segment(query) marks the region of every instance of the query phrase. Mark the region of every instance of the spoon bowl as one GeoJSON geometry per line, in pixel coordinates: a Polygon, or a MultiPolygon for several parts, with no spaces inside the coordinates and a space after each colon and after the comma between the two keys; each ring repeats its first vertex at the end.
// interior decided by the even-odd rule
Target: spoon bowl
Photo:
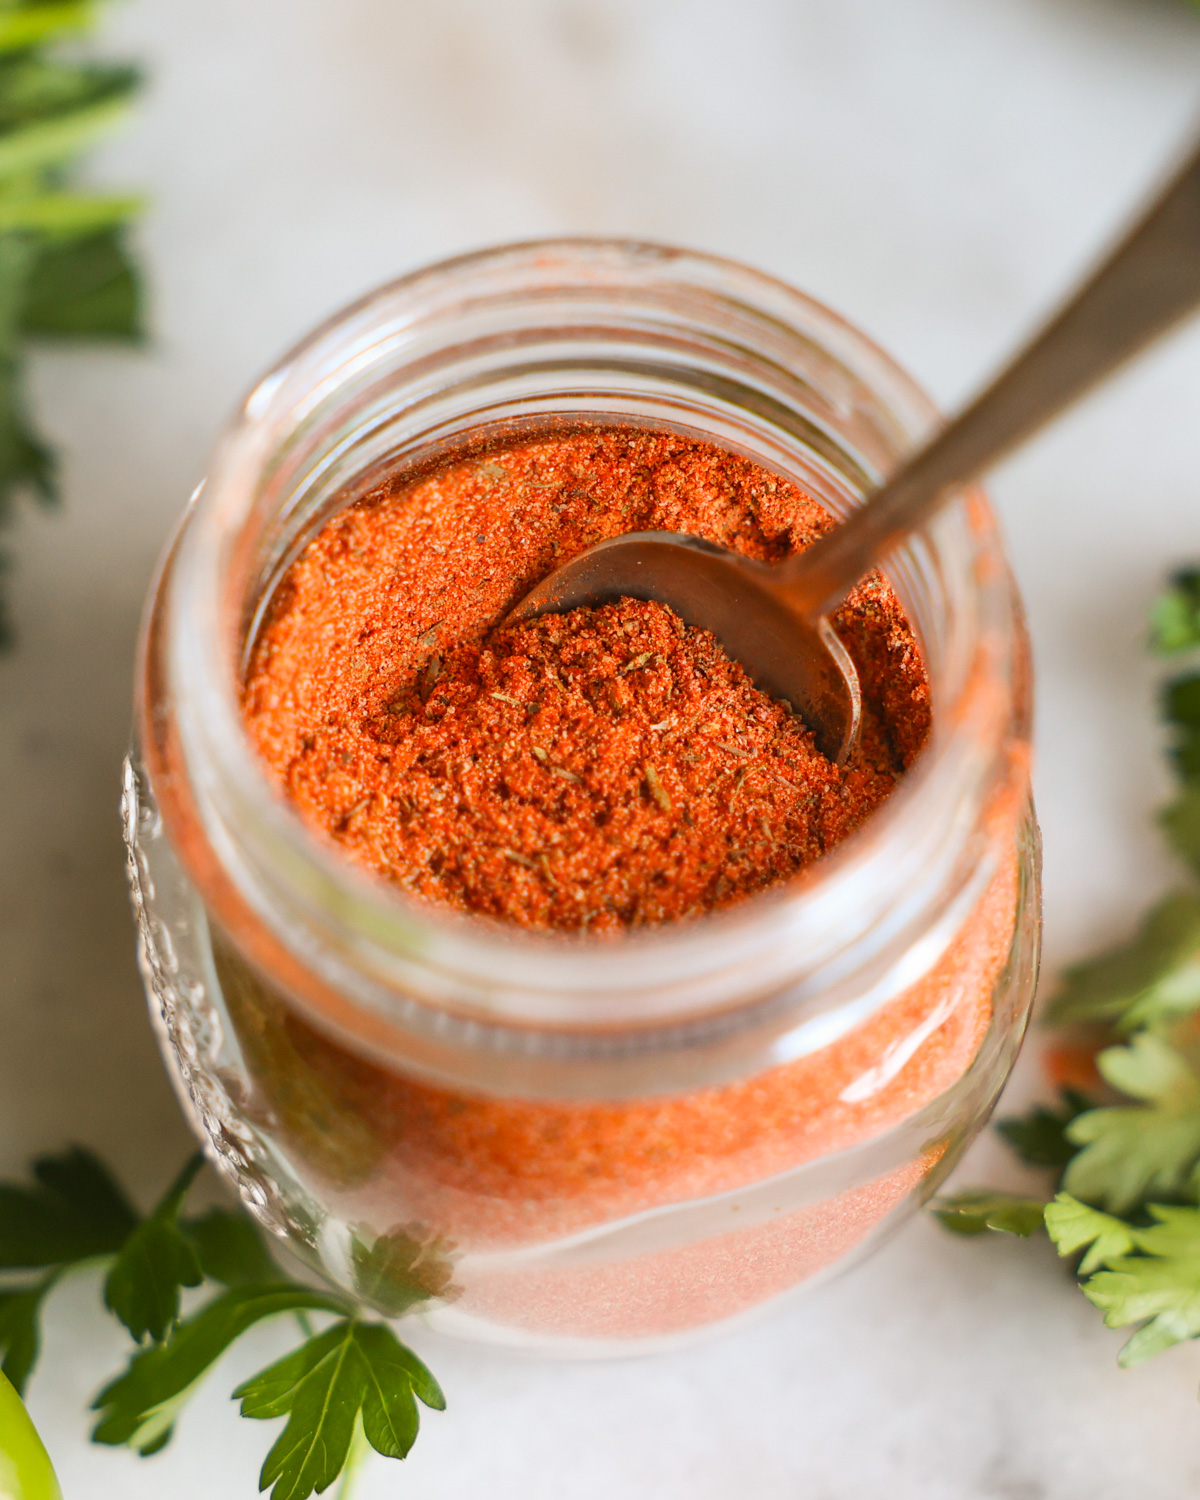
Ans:
{"type": "Polygon", "coordinates": [[[599,543],[559,567],[536,586],[506,618],[505,624],[517,624],[546,613],[560,613],[628,598],[657,601],[671,608],[686,624],[710,629],[731,659],[740,663],[757,686],[774,698],[786,701],[812,730],[819,750],[829,759],[842,764],[857,740],[862,698],[855,664],[824,614],[812,622],[782,598],[777,567],[750,559],[697,537],[669,532],[636,532],[599,543]]]}

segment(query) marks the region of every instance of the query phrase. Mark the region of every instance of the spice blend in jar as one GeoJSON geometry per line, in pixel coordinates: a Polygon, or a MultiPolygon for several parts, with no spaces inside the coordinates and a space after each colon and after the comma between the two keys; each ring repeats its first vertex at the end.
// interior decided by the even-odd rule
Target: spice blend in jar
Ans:
{"type": "Polygon", "coordinates": [[[389,1313],[416,1308],[444,1331],[525,1347],[593,1352],[641,1349],[748,1314],[867,1249],[937,1184],[986,1117],[1014,1057],[1031,1001],[1037,950],[1037,841],[1028,795],[1027,650],[1018,603],[987,502],[969,494],[853,590],[833,620],[862,681],[864,729],[847,765],[823,758],[802,721],[755,686],[708,632],[651,601],[625,599],[507,627],[506,612],[557,565],[601,540],[641,529],[691,533],[769,562],[808,547],[920,436],[932,412],[901,371],[834,314],[747,268],[661,247],[578,241],[501,248],[414,274],[334,318],[263,379],[232,426],[166,560],[148,612],[140,669],[139,746],[126,772],[125,823],[143,969],[164,1049],[196,1126],[263,1221],[323,1275],[389,1313]]]}
{"type": "Polygon", "coordinates": [[[889,587],[877,577],[857,589],[837,619],[860,663],[866,698],[864,732],[850,765],[838,768],[818,752],[802,720],[758,690],[704,629],[690,628],[660,604],[634,600],[497,629],[496,620],[551,568],[596,542],[633,529],[689,532],[768,560],[797,552],[830,524],[824,512],[796,487],[737,455],[671,434],[611,426],[488,449],[414,484],[386,481],[329,521],[285,575],[254,645],[244,696],[245,720],[255,742],[293,804],[352,858],[416,896],[530,927],[605,932],[709,912],[794,874],[843,839],[885,798],[928,735],[927,679],[911,631],[889,587]]]}
{"type": "MultiPolygon", "coordinates": [[[[846,767],[824,758],[801,719],[755,687],[710,634],[653,602],[627,600],[507,627],[496,622],[550,568],[593,543],[631,529],[688,531],[766,560],[799,551],[832,523],[804,491],[743,457],[672,433],[605,426],[489,446],[416,480],[385,479],[329,520],[284,574],[254,642],[242,700],[247,729],[278,784],[306,820],[354,860],[417,898],[527,928],[580,931],[612,939],[628,928],[697,918],[792,878],[851,834],[892,791],[925,742],[931,725],[927,677],[913,633],[890,587],[877,575],[861,583],[835,617],[864,684],[864,731],[846,767]]],[[[671,1203],[731,1192],[857,1142],[919,1110],[964,1072],[990,1021],[990,994],[1009,946],[1017,890],[1013,862],[998,874],[966,937],[925,981],[845,1039],[750,1083],[652,1102],[561,1104],[451,1093],[364,1067],[279,1010],[274,1018],[333,1091],[335,1115],[369,1128],[369,1156],[341,1162],[335,1173],[385,1182],[396,1207],[466,1253],[543,1243],[671,1203]]],[[[929,1164],[921,1159],[821,1204],[694,1246],[607,1268],[477,1273],[467,1291],[470,1308],[535,1328],[614,1337],[660,1334],[736,1313],[835,1259],[907,1192],[929,1164]]]]}

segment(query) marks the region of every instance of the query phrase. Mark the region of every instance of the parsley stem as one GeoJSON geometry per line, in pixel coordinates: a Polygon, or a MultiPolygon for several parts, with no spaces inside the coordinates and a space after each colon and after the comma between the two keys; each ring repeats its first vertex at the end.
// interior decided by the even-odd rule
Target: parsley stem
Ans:
{"type": "Polygon", "coordinates": [[[356,1420],[354,1432],[346,1459],[337,1493],[337,1500],[350,1500],[359,1474],[366,1458],[369,1449],[360,1414],[356,1420]]]}

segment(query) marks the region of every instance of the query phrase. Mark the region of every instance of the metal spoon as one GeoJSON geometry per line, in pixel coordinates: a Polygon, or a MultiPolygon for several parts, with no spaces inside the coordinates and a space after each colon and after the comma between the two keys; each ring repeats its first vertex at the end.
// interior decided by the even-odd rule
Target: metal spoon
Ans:
{"type": "Polygon", "coordinates": [[[858,674],[826,616],[861,577],[968,482],[1012,450],[1200,303],[1200,150],[1199,146],[1138,221],[1063,308],[980,394],[837,527],[800,554],[778,565],[760,563],[696,537],[668,532],[630,533],[593,546],[546,577],[507,615],[506,624],[626,597],[656,600],[674,609],[686,623],[706,627],[763,690],[790,703],[810,727],[822,752],[841,763],[857,740],[861,709],[858,674]]]}

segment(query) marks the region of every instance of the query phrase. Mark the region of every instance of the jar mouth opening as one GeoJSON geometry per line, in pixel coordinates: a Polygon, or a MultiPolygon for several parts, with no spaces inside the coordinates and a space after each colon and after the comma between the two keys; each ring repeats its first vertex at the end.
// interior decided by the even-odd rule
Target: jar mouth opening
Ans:
{"type": "Polygon", "coordinates": [[[604,936],[539,932],[415,901],[352,863],[308,827],[271,783],[242,726],[239,698],[243,646],[285,555],[342,503],[367,462],[397,461],[482,423],[576,413],[638,426],[681,423],[785,473],[835,511],[852,506],[937,419],[932,403],[885,353],[836,314],[778,280],[730,261],[647,242],[559,238],[497,247],[421,269],[362,298],[295,346],[251,391],[224,436],[179,537],[167,589],[166,653],[187,777],[204,832],[249,908],[306,962],[385,1013],[403,996],[457,1015],[583,1026],[657,1024],[678,1014],[718,1013],[805,973],[828,984],[871,922],[882,952],[909,931],[931,882],[961,880],[965,847],[1011,722],[1013,596],[994,521],[979,492],[967,491],[883,566],[924,647],[934,700],[931,740],[887,800],[836,849],[789,880],[707,916],[604,936]]]}

